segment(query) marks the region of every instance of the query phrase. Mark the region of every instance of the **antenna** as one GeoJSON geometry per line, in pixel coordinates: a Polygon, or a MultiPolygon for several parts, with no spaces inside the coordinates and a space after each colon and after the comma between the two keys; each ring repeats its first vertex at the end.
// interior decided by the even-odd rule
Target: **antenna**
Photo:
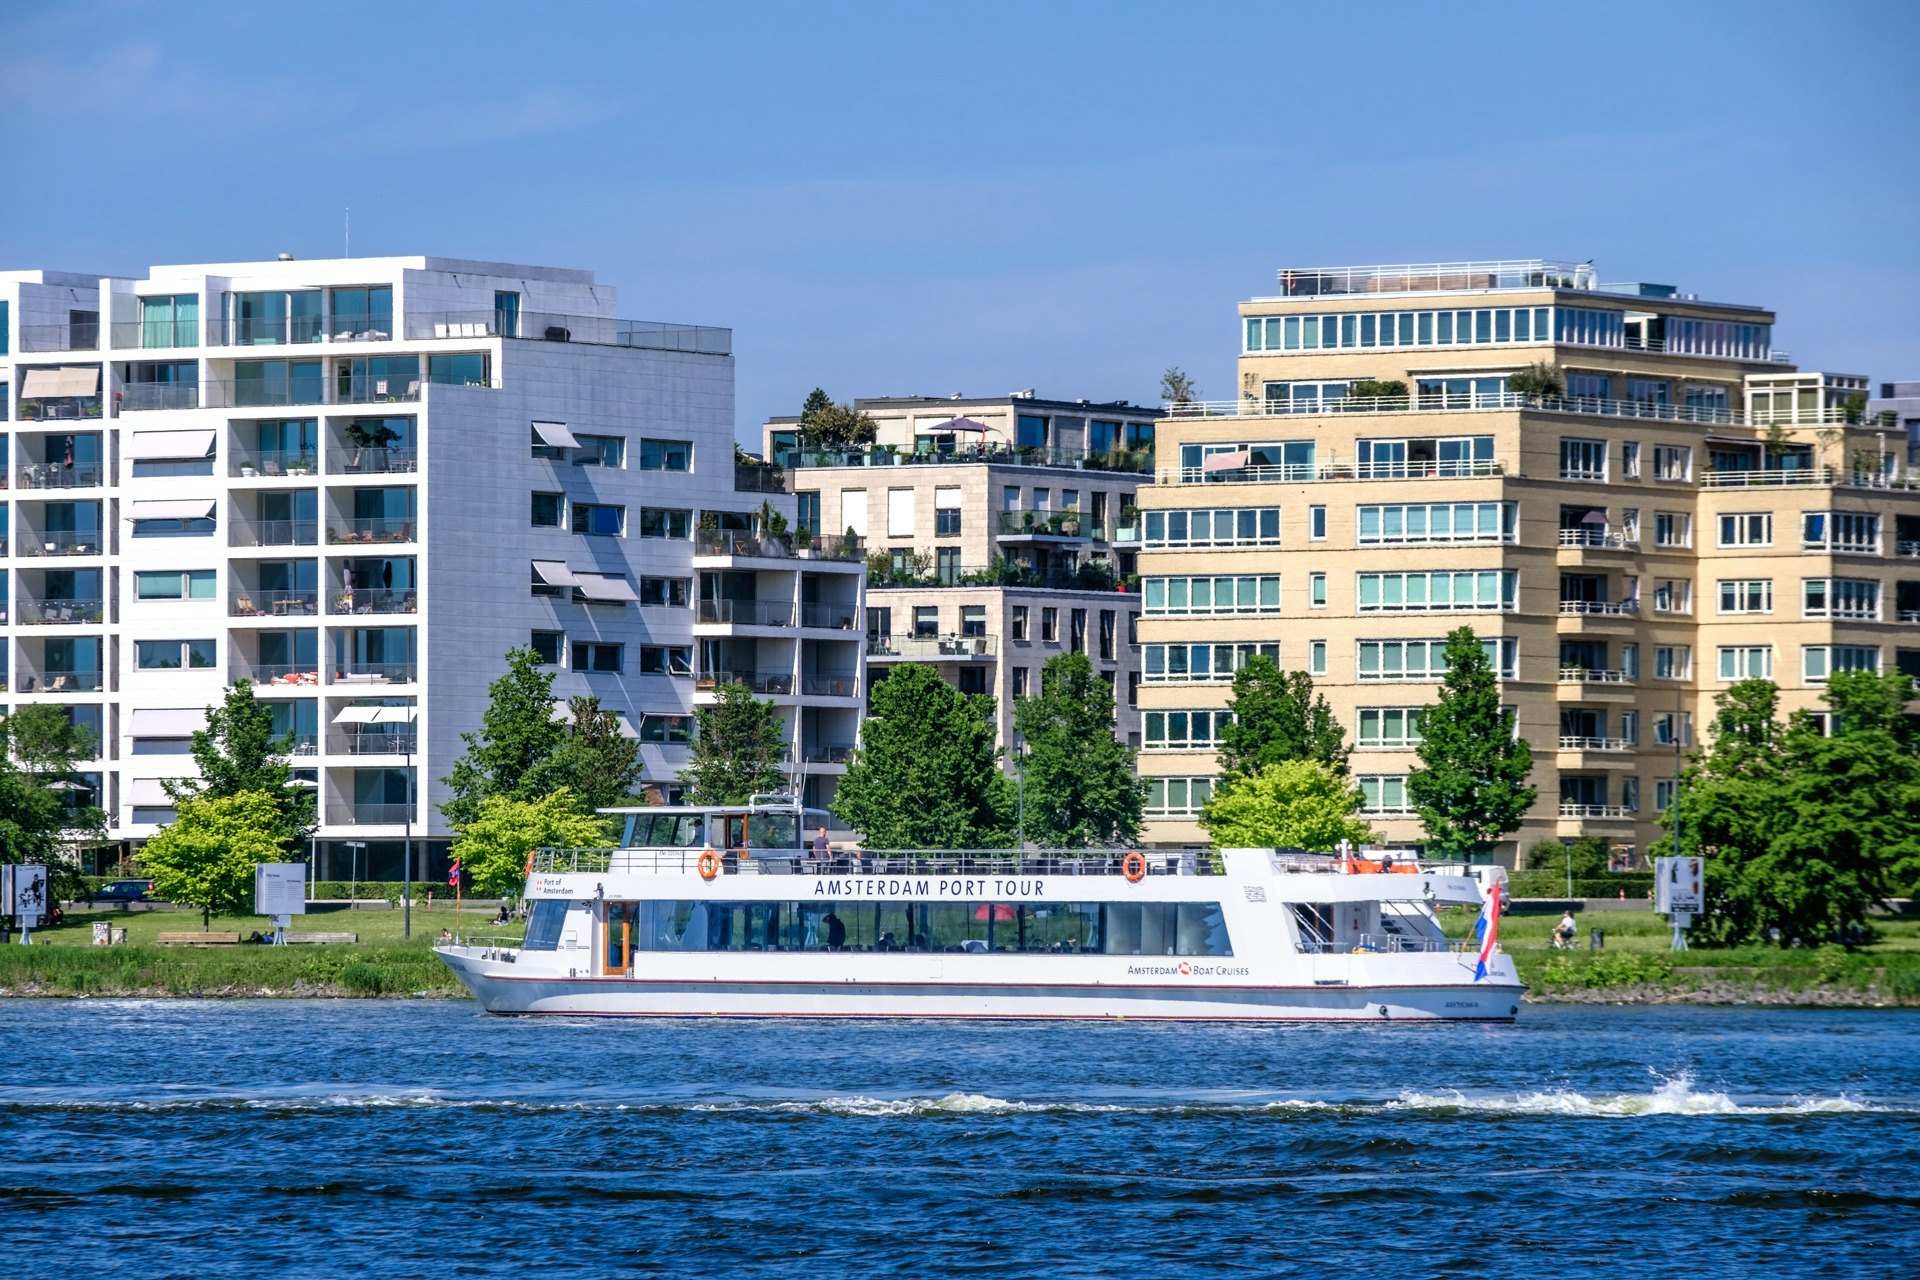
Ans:
{"type": "Polygon", "coordinates": [[[343,257],[350,257],[350,206],[345,206],[344,211],[343,248],[343,257]]]}

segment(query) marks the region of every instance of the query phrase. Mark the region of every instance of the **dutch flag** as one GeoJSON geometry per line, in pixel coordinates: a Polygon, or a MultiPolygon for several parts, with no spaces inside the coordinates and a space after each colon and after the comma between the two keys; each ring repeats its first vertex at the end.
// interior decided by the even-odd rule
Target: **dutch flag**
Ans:
{"type": "Polygon", "coordinates": [[[1480,948],[1474,978],[1477,982],[1487,977],[1489,964],[1497,949],[1502,887],[1496,882],[1487,894],[1482,912],[1476,922],[1474,932],[1480,948]]]}

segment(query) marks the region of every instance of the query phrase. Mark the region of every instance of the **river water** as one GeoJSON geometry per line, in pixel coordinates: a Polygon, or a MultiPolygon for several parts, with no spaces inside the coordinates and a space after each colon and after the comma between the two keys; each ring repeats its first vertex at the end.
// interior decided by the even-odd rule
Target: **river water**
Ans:
{"type": "Polygon", "coordinates": [[[1283,1026],[489,1019],[467,1002],[46,1001],[0,1002],[0,1242],[9,1270],[20,1275],[831,1275],[1133,1276],[1730,1275],[1920,1275],[1920,1018],[1908,1012],[1527,1007],[1516,1026],[1283,1026]]]}

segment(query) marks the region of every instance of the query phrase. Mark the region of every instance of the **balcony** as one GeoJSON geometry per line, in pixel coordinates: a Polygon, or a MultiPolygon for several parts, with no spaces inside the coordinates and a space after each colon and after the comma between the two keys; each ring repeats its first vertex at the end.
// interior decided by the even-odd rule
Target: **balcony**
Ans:
{"type": "Polygon", "coordinates": [[[399,756],[413,754],[417,751],[417,735],[413,733],[345,733],[332,735],[328,738],[328,751],[334,754],[359,756],[374,755],[399,756]]]}
{"type": "Polygon", "coordinates": [[[1162,468],[1154,474],[1156,483],[1174,485],[1217,484],[1296,483],[1351,481],[1489,478],[1506,474],[1506,466],[1502,461],[1481,459],[1419,462],[1294,464],[1162,468]]]}
{"type": "Polygon", "coordinates": [[[100,692],[103,687],[102,672],[95,670],[50,671],[42,674],[32,674],[23,670],[19,674],[19,693],[63,694],[100,692]]]}
{"type": "Polygon", "coordinates": [[[997,515],[996,533],[1002,537],[1017,536],[1069,540],[1085,538],[1083,517],[1076,511],[1053,512],[1031,511],[1002,511],[997,515]]]}
{"type": "Polygon", "coordinates": [[[1031,446],[1017,447],[1001,444],[947,450],[917,450],[889,445],[875,444],[842,448],[795,448],[780,451],[777,461],[786,468],[820,467],[824,468],[968,465],[1022,466],[1135,474],[1151,470],[1151,448],[1124,449],[1102,452],[1031,446]]]}
{"type": "Polygon", "coordinates": [[[1559,818],[1564,819],[1613,820],[1634,820],[1637,816],[1635,811],[1624,806],[1612,805],[1582,804],[1562,802],[1559,807],[1559,818]]]}
{"type": "Polygon", "coordinates": [[[1900,540],[1896,543],[1895,556],[1906,558],[1920,558],[1920,540],[1900,540]]]}
{"type": "Polygon", "coordinates": [[[96,351],[100,347],[100,323],[96,318],[91,320],[74,320],[63,324],[19,325],[20,351],[24,353],[96,351]]]}
{"type": "Polygon", "coordinates": [[[99,531],[59,532],[36,533],[23,529],[14,550],[16,555],[21,557],[96,556],[101,554],[102,536],[99,531]]]}
{"type": "Polygon", "coordinates": [[[111,346],[116,350],[164,350],[197,347],[201,342],[199,321],[181,318],[111,322],[111,346]]]}
{"type": "Polygon", "coordinates": [[[859,695],[859,680],[853,676],[833,676],[811,675],[802,677],[800,691],[803,696],[816,697],[851,698],[859,695]]]}
{"type": "Polygon", "coordinates": [[[1616,753],[1630,752],[1635,749],[1636,744],[1628,739],[1616,738],[1562,735],[1559,739],[1559,750],[1566,751],[1616,753]]]}
{"type": "Polygon", "coordinates": [[[235,547],[317,546],[317,521],[299,520],[237,521],[230,528],[231,545],[235,547]]]}
{"type": "Polygon", "coordinates": [[[949,566],[923,571],[915,566],[869,565],[868,590],[914,587],[1019,587],[1074,591],[1127,593],[1109,565],[1102,561],[1087,561],[1070,570],[1058,567],[1037,568],[1015,560],[997,559],[985,566],[949,566]]]}
{"type": "Polygon", "coordinates": [[[329,616],[400,615],[417,613],[417,593],[412,590],[395,590],[384,588],[356,588],[332,593],[329,597],[328,612],[329,616]]]}
{"type": "Polygon", "coordinates": [[[422,383],[419,379],[374,379],[352,381],[344,388],[327,379],[271,380],[208,380],[204,386],[205,406],[211,408],[271,408],[314,405],[403,403],[419,401],[422,383]]]}
{"type": "Polygon", "coordinates": [[[1560,600],[1559,613],[1563,616],[1634,617],[1639,613],[1639,602],[1635,600],[1614,602],[1579,600],[1560,600]]]}
{"type": "Polygon", "coordinates": [[[1280,269],[1278,277],[1282,297],[1336,297],[1433,292],[1535,289],[1554,288],[1593,291],[1599,284],[1593,264],[1529,259],[1280,269]]]}
{"type": "Polygon", "coordinates": [[[515,310],[509,311],[452,311],[409,313],[406,317],[406,335],[409,340],[457,339],[500,337],[721,355],[732,355],[730,328],[617,319],[609,316],[588,316],[515,310]]]}
{"type": "Polygon", "coordinates": [[[408,824],[412,819],[412,807],[404,803],[344,802],[336,801],[327,804],[325,822],[332,826],[400,826],[408,824]]]}
{"type": "Polygon", "coordinates": [[[256,685],[308,687],[317,686],[319,682],[319,671],[315,662],[310,661],[303,663],[265,663],[249,664],[238,662],[232,664],[229,675],[232,682],[247,680],[256,685]]]}
{"type": "Polygon", "coordinates": [[[116,395],[116,401],[121,412],[193,409],[199,408],[199,387],[197,383],[135,383],[126,384],[116,395]]]}
{"type": "Polygon", "coordinates": [[[385,448],[352,449],[345,458],[330,466],[336,473],[350,475],[393,474],[414,474],[418,468],[418,450],[412,447],[389,446],[385,448]]]}
{"type": "Polygon", "coordinates": [[[848,603],[802,603],[801,608],[801,627],[820,630],[852,630],[858,619],[855,605],[848,603]]]}
{"type": "Polygon", "coordinates": [[[22,395],[18,402],[18,418],[23,421],[53,421],[96,420],[103,417],[103,400],[96,394],[83,396],[38,396],[30,398],[22,395]]]}
{"type": "Polygon", "coordinates": [[[373,662],[356,660],[336,664],[329,684],[336,686],[403,684],[413,683],[417,678],[417,664],[412,662],[373,662]]]}
{"type": "Polygon", "coordinates": [[[1424,414],[1526,410],[1575,416],[1699,423],[1707,425],[1745,425],[1744,415],[1738,410],[1596,397],[1565,397],[1531,396],[1513,392],[1481,393],[1477,392],[1371,397],[1352,396],[1301,403],[1247,397],[1236,401],[1195,401],[1163,408],[1169,418],[1218,418],[1325,417],[1419,413],[1424,414]]]}
{"type": "Polygon", "coordinates": [[[1558,674],[1559,682],[1563,684],[1584,684],[1626,686],[1634,684],[1635,676],[1627,671],[1580,667],[1561,667],[1558,674]]]}
{"type": "Polygon", "coordinates": [[[21,488],[31,490],[54,490],[99,487],[103,481],[103,468],[97,464],[84,464],[69,466],[59,462],[27,464],[18,469],[17,476],[21,488]]]}
{"type": "Polygon", "coordinates": [[[793,691],[793,678],[790,674],[743,671],[710,671],[696,677],[696,690],[710,690],[726,684],[738,684],[746,686],[753,694],[767,696],[790,696],[793,691]]]}
{"type": "Polygon", "coordinates": [[[273,618],[311,616],[318,613],[318,593],[314,590],[274,590],[268,591],[239,589],[233,592],[230,599],[230,616],[237,617],[273,618]]]}
{"type": "Polygon", "coordinates": [[[229,452],[230,476],[248,479],[260,478],[313,477],[318,472],[317,451],[296,449],[264,450],[249,450],[234,448],[229,452]]]}
{"type": "Polygon", "coordinates": [[[735,463],[735,492],[749,492],[771,494],[782,494],[786,492],[785,473],[781,467],[765,464],[735,463]]]}
{"type": "Polygon", "coordinates": [[[718,600],[699,600],[697,604],[696,622],[703,624],[713,624],[783,628],[792,626],[794,621],[794,604],[789,601],[718,600]]]}
{"type": "Polygon", "coordinates": [[[1706,471],[1699,480],[1704,488],[1753,488],[1776,487],[1797,488],[1820,487],[1852,487],[1872,489],[1909,491],[1920,488],[1920,483],[1911,476],[1901,477],[1860,470],[1848,472],[1830,466],[1717,471],[1706,471]]]}
{"type": "Polygon", "coordinates": [[[26,598],[20,602],[15,620],[18,625],[41,626],[75,626],[100,624],[104,619],[104,601],[99,597],[36,601],[26,598]]]}
{"type": "Polygon", "coordinates": [[[987,635],[970,636],[964,635],[928,636],[890,635],[880,636],[868,635],[866,650],[870,659],[879,661],[932,659],[955,660],[993,660],[998,654],[998,637],[987,635]]]}
{"type": "Polygon", "coordinates": [[[855,747],[854,743],[807,743],[803,749],[803,760],[809,764],[825,764],[834,765],[847,763],[855,747]]]}
{"type": "Polygon", "coordinates": [[[1898,609],[1895,614],[1895,622],[1903,624],[1913,624],[1920,623],[1920,609],[1898,609]]]}
{"type": "Polygon", "coordinates": [[[1637,533],[1629,535],[1626,531],[1603,526],[1584,526],[1559,529],[1559,546],[1566,547],[1617,550],[1637,549],[1640,540],[1637,533]]]}
{"type": "Polygon", "coordinates": [[[733,531],[702,530],[696,533],[695,552],[696,557],[729,557],[791,560],[796,558],[857,563],[864,558],[864,543],[862,539],[833,536],[811,541],[804,548],[793,535],[769,536],[733,531]]]}
{"type": "Polygon", "coordinates": [[[329,524],[327,539],[330,545],[407,543],[413,541],[413,521],[409,518],[355,518],[329,524]]]}

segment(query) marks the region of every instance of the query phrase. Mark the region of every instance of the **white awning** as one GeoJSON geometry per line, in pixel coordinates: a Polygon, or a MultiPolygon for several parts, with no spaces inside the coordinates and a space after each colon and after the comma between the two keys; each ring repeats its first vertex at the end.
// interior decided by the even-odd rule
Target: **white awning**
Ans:
{"type": "Polygon", "coordinates": [[[557,448],[579,448],[579,442],[563,423],[554,422],[532,421],[532,432],[544,445],[557,448]]]}
{"type": "Polygon", "coordinates": [[[412,706],[347,706],[334,717],[333,724],[384,724],[413,723],[417,717],[417,708],[412,706]]]}
{"type": "Polygon", "coordinates": [[[32,368],[22,371],[19,387],[19,394],[22,399],[34,399],[59,395],[61,370],[53,368],[32,368]]]}
{"type": "Polygon", "coordinates": [[[215,430],[170,430],[166,431],[141,431],[133,433],[128,457],[134,461],[203,459],[211,455],[214,449],[216,434],[215,430]]]}
{"type": "Polygon", "coordinates": [[[1249,450],[1242,449],[1211,454],[1204,457],[1202,461],[1202,472],[1207,473],[1239,469],[1247,466],[1251,456],[1249,450]]]}
{"type": "Polygon", "coordinates": [[[93,397],[99,395],[100,379],[100,369],[95,366],[67,366],[58,370],[59,386],[53,395],[69,397],[93,397]]]}
{"type": "Polygon", "coordinates": [[[189,500],[136,501],[131,504],[130,518],[136,521],[145,520],[189,520],[213,518],[217,500],[211,499],[193,499],[189,500]]]}
{"type": "Polygon", "coordinates": [[[131,805],[137,807],[174,807],[175,801],[165,793],[163,780],[155,778],[133,778],[128,785],[128,800],[131,805]]]}
{"type": "MultiPolygon", "coordinates": [[[[554,699],[551,708],[550,717],[554,723],[570,725],[573,720],[570,699],[554,699]]],[[[639,734],[627,716],[620,712],[607,712],[604,707],[600,709],[605,713],[613,715],[617,723],[616,728],[619,735],[624,738],[638,740],[639,734]]]]}
{"type": "Polygon", "coordinates": [[[206,712],[204,708],[173,709],[135,708],[131,714],[131,736],[138,738],[187,738],[206,727],[206,712]]]}
{"type": "Polygon", "coordinates": [[[539,580],[547,585],[558,587],[568,587],[576,585],[577,578],[564,562],[534,560],[532,564],[532,572],[539,580]]]}
{"type": "Polygon", "coordinates": [[[614,712],[617,723],[617,731],[621,737],[632,740],[637,740],[639,735],[635,727],[624,713],[614,712]]]}
{"type": "Polygon", "coordinates": [[[575,585],[588,600],[611,602],[637,602],[637,596],[631,584],[623,577],[590,573],[576,574],[575,585]]]}

